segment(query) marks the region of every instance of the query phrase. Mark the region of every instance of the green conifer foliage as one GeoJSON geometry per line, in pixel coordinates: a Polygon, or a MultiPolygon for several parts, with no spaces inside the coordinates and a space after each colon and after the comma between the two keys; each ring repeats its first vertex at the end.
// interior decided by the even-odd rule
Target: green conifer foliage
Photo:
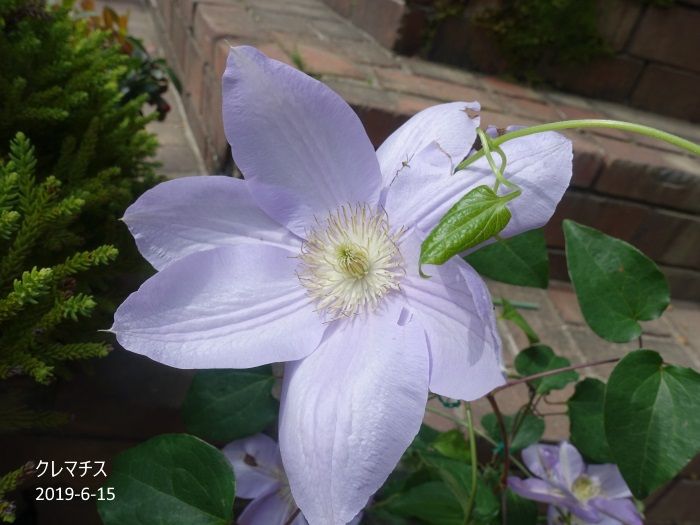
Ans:
{"type": "MultiPolygon", "coordinates": [[[[130,73],[141,67],[138,61],[121,52],[106,32],[90,29],[85,19],[75,20],[70,13],[70,1],[48,7],[43,0],[0,0],[0,150],[0,159],[8,155],[7,145],[18,131],[25,133],[37,150],[37,179],[48,188],[58,180],[67,194],[83,200],[80,220],[69,229],[57,229],[56,234],[47,240],[46,251],[49,261],[56,252],[67,256],[70,250],[95,248],[104,243],[116,244],[122,254],[111,274],[132,274],[143,269],[124,225],[118,222],[127,207],[144,191],[158,182],[151,157],[157,148],[156,138],[144,128],[157,114],[144,116],[141,111],[148,94],[126,101],[120,86],[130,73]]],[[[0,236],[14,219],[3,214],[0,218],[0,236]]],[[[113,286],[104,282],[98,294],[108,295],[113,286]]],[[[124,297],[112,296],[110,302],[116,304],[124,297]]]]}
{"type": "MultiPolygon", "coordinates": [[[[35,263],[46,250],[46,241],[72,224],[77,218],[86,202],[82,192],[72,193],[66,192],[58,178],[47,176],[40,182],[35,175],[37,164],[33,147],[21,132],[11,141],[9,158],[0,164],[0,217],[5,218],[0,234],[0,380],[19,375],[29,376],[39,383],[48,383],[53,378],[56,365],[62,362],[106,355],[110,347],[104,342],[83,341],[81,336],[71,340],[64,328],[67,322],[74,322],[89,316],[96,305],[95,299],[78,285],[75,276],[92,268],[111,263],[119,252],[112,245],[104,245],[90,250],[77,252],[50,266],[37,267],[35,263]]],[[[2,425],[13,424],[6,417],[2,425]]]]}

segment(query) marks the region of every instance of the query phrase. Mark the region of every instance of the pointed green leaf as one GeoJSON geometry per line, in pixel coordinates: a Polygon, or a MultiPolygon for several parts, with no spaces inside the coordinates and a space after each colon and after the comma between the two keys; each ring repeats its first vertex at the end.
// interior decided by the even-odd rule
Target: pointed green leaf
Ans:
{"type": "MultiPolygon", "coordinates": [[[[433,469],[453,494],[466,513],[466,506],[471,493],[471,465],[459,460],[448,458],[438,454],[422,453],[421,457],[426,464],[433,469]]],[[[492,491],[481,479],[477,477],[477,488],[473,512],[474,519],[479,522],[487,523],[498,514],[499,506],[498,501],[492,491]]]]}
{"type": "Polygon", "coordinates": [[[664,276],[654,262],[633,246],[588,227],[566,220],[563,225],[566,241],[566,253],[568,270],[584,317],[591,328],[600,336],[612,342],[627,342],[639,336],[643,330],[637,321],[657,319],[669,305],[669,289],[664,276]]]}
{"type": "Polygon", "coordinates": [[[260,432],[277,418],[278,410],[278,402],[270,395],[274,380],[270,366],[239,370],[208,370],[198,371],[194,377],[183,406],[183,418],[189,432],[208,440],[224,442],[235,440],[260,432]]]}
{"type": "Polygon", "coordinates": [[[432,446],[436,451],[445,456],[454,459],[466,462],[470,462],[470,454],[469,445],[461,431],[457,429],[454,429],[440,434],[433,440],[432,446]]]}
{"type": "Polygon", "coordinates": [[[570,424],[571,443],[592,463],[612,463],[613,461],[605,435],[603,419],[603,406],[605,394],[605,383],[599,380],[591,378],[587,378],[576,385],[575,394],[567,401],[570,424]]]}
{"type": "Polygon", "coordinates": [[[542,229],[535,229],[507,239],[498,239],[493,243],[481,248],[465,257],[466,261],[482,275],[494,280],[515,285],[542,288],[547,288],[549,281],[549,261],[545,237],[542,229]]]}
{"type": "Polygon", "coordinates": [[[502,306],[503,310],[501,316],[502,318],[510,321],[517,325],[526,335],[530,344],[539,343],[539,338],[532,328],[522,315],[518,311],[507,299],[501,297],[502,306]]]}
{"type": "Polygon", "coordinates": [[[673,478],[700,450],[700,374],[691,369],[664,364],[660,355],[652,350],[639,350],[630,353],[617,364],[609,379],[604,400],[604,418],[605,432],[614,459],[634,495],[641,500],[659,486],[673,478]]]}
{"type": "Polygon", "coordinates": [[[443,481],[432,481],[414,487],[387,500],[384,508],[392,514],[400,516],[419,519],[423,522],[430,525],[464,525],[464,515],[462,507],[451,491],[443,481]]]}
{"type": "MultiPolygon", "coordinates": [[[[512,437],[513,427],[516,422],[516,415],[503,415],[505,427],[510,439],[509,446],[510,452],[513,453],[539,441],[544,433],[545,427],[544,420],[536,416],[531,413],[527,413],[523,418],[521,423],[514,438],[512,437]]],[[[502,438],[495,413],[488,413],[482,417],[481,423],[488,435],[498,443],[502,443],[502,438]]]]}
{"type": "Polygon", "coordinates": [[[518,196],[520,192],[513,192],[504,196],[499,196],[490,188],[486,186],[478,186],[461,198],[442,218],[438,224],[430,233],[421,246],[420,264],[442,264],[455,255],[479,244],[489,239],[503,230],[511,218],[511,214],[506,205],[509,201],[518,196]]]}
{"type": "Polygon", "coordinates": [[[536,525],[538,521],[538,507],[536,502],[523,498],[509,489],[506,491],[507,511],[507,525],[536,525]]]}
{"type": "Polygon", "coordinates": [[[161,523],[171,525],[229,525],[233,519],[233,504],[235,493],[234,473],[228,460],[220,451],[196,437],[183,434],[169,434],[155,437],[118,455],[114,462],[112,471],[103,488],[105,499],[98,501],[98,510],[104,525],[139,525],[161,523]],[[113,488],[114,499],[108,500],[109,495],[108,488],[113,488]]]}
{"type": "MultiPolygon", "coordinates": [[[[514,365],[517,372],[522,376],[527,376],[536,374],[569,366],[571,362],[567,359],[556,355],[550,347],[541,344],[537,344],[523,350],[515,358],[514,365]]],[[[570,370],[542,378],[533,380],[529,382],[535,389],[538,394],[546,394],[553,390],[564,388],[569,383],[578,380],[578,372],[570,370]]]]}

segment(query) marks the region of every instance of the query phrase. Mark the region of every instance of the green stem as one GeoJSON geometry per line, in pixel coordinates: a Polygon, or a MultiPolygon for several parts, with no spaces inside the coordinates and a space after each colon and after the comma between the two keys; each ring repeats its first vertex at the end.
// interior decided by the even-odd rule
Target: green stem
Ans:
{"type": "Polygon", "coordinates": [[[468,525],[470,521],[475,502],[477,487],[477,483],[478,465],[477,458],[475,434],[470,403],[466,403],[466,424],[468,431],[470,445],[471,467],[471,489],[465,513],[464,525],[468,525]]]}
{"type": "MultiPolygon", "coordinates": [[[[442,411],[426,405],[426,411],[437,415],[443,417],[443,418],[452,422],[458,426],[465,428],[465,422],[442,411]]],[[[473,430],[476,434],[494,447],[498,447],[499,443],[483,431],[473,425],[473,430]]],[[[524,474],[528,474],[531,472],[522,463],[511,456],[511,462],[521,470],[524,474]]]]}
{"type": "Polygon", "coordinates": [[[480,139],[484,153],[491,169],[496,179],[494,187],[494,193],[498,190],[499,185],[502,184],[507,187],[515,190],[519,189],[517,185],[513,184],[504,177],[504,173],[507,159],[504,153],[497,145],[494,150],[496,151],[501,158],[501,166],[497,167],[491,151],[492,145],[491,138],[485,134],[485,132],[479,128],[477,128],[477,133],[480,139]]]}
{"type": "MultiPolygon", "coordinates": [[[[700,145],[673,134],[648,126],[621,121],[602,119],[582,119],[578,120],[570,120],[544,124],[528,127],[506,133],[490,141],[490,146],[494,149],[507,141],[537,133],[549,131],[556,131],[568,129],[603,128],[617,129],[643,135],[663,141],[690,152],[695,155],[700,155],[700,145]]],[[[454,171],[464,169],[477,160],[485,155],[484,148],[461,162],[454,171]]]]}
{"type": "MultiPolygon", "coordinates": [[[[539,310],[539,305],[538,303],[509,300],[510,304],[514,307],[518,309],[531,310],[539,310]]],[[[499,299],[494,299],[493,304],[497,306],[503,306],[503,300],[499,299]]]]}

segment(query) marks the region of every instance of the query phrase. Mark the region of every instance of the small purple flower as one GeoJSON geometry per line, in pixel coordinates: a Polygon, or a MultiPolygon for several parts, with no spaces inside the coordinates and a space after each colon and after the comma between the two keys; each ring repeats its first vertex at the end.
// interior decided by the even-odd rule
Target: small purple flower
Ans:
{"type": "MultiPolygon", "coordinates": [[[[454,168],[469,152],[476,137],[476,103],[456,102],[425,109],[402,126],[375,152],[356,114],[341,98],[323,84],[246,46],[231,49],[223,82],[224,124],[233,155],[246,180],[223,177],[194,177],[168,181],[147,192],[128,209],[124,217],[142,254],[159,271],[118,308],[113,329],[124,348],[180,368],[248,368],[272,362],[286,362],[279,430],[281,454],[294,498],[311,524],[334,525],[349,523],[386,479],[420,428],[429,389],[437,394],[467,400],[479,398],[503,382],[500,347],[490,295],[480,276],[460,257],[427,271],[433,278],[423,280],[417,272],[421,241],[455,202],[474,187],[495,182],[485,158],[453,175],[454,168]]],[[[571,177],[571,143],[553,132],[511,140],[502,146],[509,160],[505,175],[522,188],[522,195],[509,203],[513,218],[501,235],[507,237],[543,225],[550,218],[571,177]]]]}
{"type": "MultiPolygon", "coordinates": [[[[307,521],[300,512],[292,497],[288,479],[285,473],[277,443],[265,434],[259,434],[232,442],[224,447],[223,452],[232,464],[236,479],[236,496],[251,501],[237,520],[238,525],[308,525],[307,521]]],[[[349,525],[360,524],[361,515],[358,515],[349,525]]]]}
{"type": "Polygon", "coordinates": [[[613,464],[595,465],[586,465],[576,448],[567,442],[562,442],[559,446],[549,445],[533,445],[522,450],[522,457],[527,467],[537,478],[522,479],[509,476],[508,485],[516,493],[525,498],[550,504],[548,515],[548,524],[553,525],[576,524],[633,525],[642,525],[642,519],[631,499],[632,495],[621,475],[617,466],[613,464]]]}

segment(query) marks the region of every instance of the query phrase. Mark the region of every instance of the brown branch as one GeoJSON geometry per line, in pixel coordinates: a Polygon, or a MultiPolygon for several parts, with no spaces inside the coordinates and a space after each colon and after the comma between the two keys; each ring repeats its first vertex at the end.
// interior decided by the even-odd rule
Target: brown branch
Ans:
{"type": "Polygon", "coordinates": [[[617,362],[622,358],[616,357],[603,360],[564,367],[535,374],[521,378],[516,380],[510,381],[505,384],[494,389],[489,395],[492,395],[498,392],[514,386],[538,379],[577,369],[611,363],[617,362]]]}

